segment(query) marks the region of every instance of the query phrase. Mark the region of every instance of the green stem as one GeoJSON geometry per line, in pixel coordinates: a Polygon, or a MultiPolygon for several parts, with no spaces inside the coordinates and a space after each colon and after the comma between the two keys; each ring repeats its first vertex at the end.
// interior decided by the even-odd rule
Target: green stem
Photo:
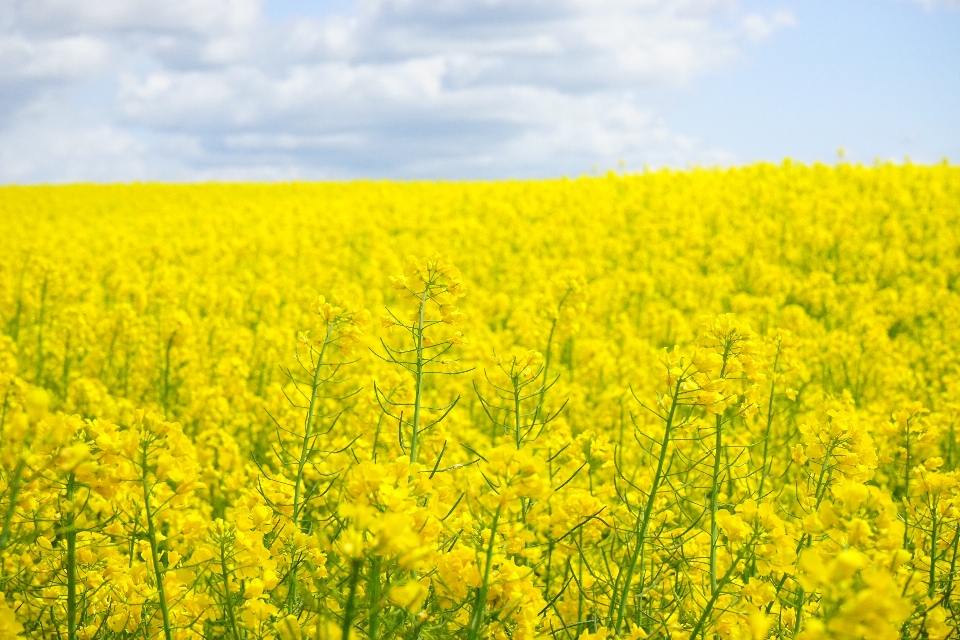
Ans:
{"type": "Polygon", "coordinates": [[[480,629],[482,624],[489,584],[489,579],[492,567],[493,552],[502,506],[498,505],[490,531],[490,539],[487,547],[484,573],[481,588],[478,590],[474,608],[474,615],[469,629],[468,640],[475,640],[479,637],[480,629]]]}
{"type": "Polygon", "coordinates": [[[544,371],[543,375],[544,385],[541,389],[538,409],[542,412],[546,389],[546,385],[549,381],[549,368],[551,360],[552,350],[552,344],[558,319],[554,319],[551,326],[548,336],[547,344],[544,356],[544,371]]]}
{"type": "Polygon", "coordinates": [[[3,446],[3,441],[4,439],[6,418],[9,405],[9,396],[13,385],[12,380],[8,384],[5,391],[2,407],[2,411],[0,411],[0,446],[3,446]]]}
{"type": "Polygon", "coordinates": [[[774,397],[777,369],[780,353],[780,346],[779,344],[773,365],[773,373],[771,381],[771,386],[768,404],[767,420],[765,432],[762,462],[758,492],[758,499],[763,499],[763,488],[767,472],[767,463],[768,457],[770,436],[772,425],[774,397]]]}
{"type": "Polygon", "coordinates": [[[71,503],[67,516],[67,525],[65,533],[67,548],[66,568],[67,574],[67,610],[68,636],[69,640],[76,640],[77,613],[76,554],[76,544],[77,538],[75,526],[75,514],[73,504],[75,484],[75,475],[71,471],[67,483],[67,500],[71,503]]]}
{"type": "Polygon", "coordinates": [[[38,322],[38,342],[37,363],[35,381],[36,386],[43,386],[42,379],[44,364],[44,322],[46,302],[47,286],[47,280],[45,277],[42,287],[40,308],[38,322]]]}
{"type": "Polygon", "coordinates": [[[165,417],[169,418],[169,401],[170,381],[171,359],[171,354],[175,335],[175,331],[168,340],[165,350],[165,360],[162,385],[162,394],[161,401],[164,411],[165,417]]]}
{"type": "Polygon", "coordinates": [[[690,635],[688,640],[695,640],[703,629],[704,625],[711,614],[722,589],[731,579],[736,568],[745,555],[747,551],[752,545],[755,537],[739,551],[730,566],[717,583],[717,589],[713,592],[690,635]]]}
{"type": "Polygon", "coordinates": [[[15,308],[15,312],[9,324],[9,334],[15,343],[19,344],[19,337],[20,323],[23,306],[23,287],[27,264],[25,259],[18,286],[17,300],[15,308]]]}
{"type": "Polygon", "coordinates": [[[952,594],[958,554],[958,550],[960,550],[960,529],[957,529],[951,547],[952,552],[951,557],[950,567],[946,575],[946,585],[943,594],[943,599],[945,602],[949,601],[952,594]]]}
{"type": "MultiPolygon", "coordinates": [[[[324,339],[319,353],[312,382],[310,400],[304,425],[304,432],[294,485],[293,513],[292,518],[294,527],[301,528],[301,521],[300,514],[302,509],[301,498],[304,471],[311,449],[311,442],[319,387],[321,386],[321,372],[326,349],[332,336],[333,325],[328,322],[324,339]]],[[[296,548],[291,551],[287,605],[288,613],[294,613],[298,583],[297,574],[296,548]]]]}
{"type": "Polygon", "coordinates": [[[722,442],[722,419],[720,415],[716,415],[716,427],[714,461],[711,490],[711,503],[710,507],[711,513],[710,544],[709,569],[710,573],[711,595],[717,591],[717,559],[718,527],[717,523],[719,482],[722,442]]]}
{"type": "MultiPolygon", "coordinates": [[[[710,575],[711,595],[715,594],[718,588],[717,577],[717,557],[718,535],[717,514],[719,506],[719,483],[722,449],[722,415],[717,413],[715,422],[716,432],[715,436],[714,463],[712,475],[711,496],[711,502],[710,506],[711,516],[709,570],[710,575]]],[[[724,350],[722,358],[722,365],[719,376],[722,381],[724,377],[732,345],[728,341],[724,346],[724,350]]]]}
{"type": "Polygon", "coordinates": [[[232,635],[234,640],[239,640],[239,634],[236,620],[234,612],[234,606],[229,584],[230,577],[227,567],[225,536],[221,536],[220,541],[220,549],[221,573],[223,581],[224,595],[224,601],[227,617],[232,635]]]}
{"type": "MultiPolygon", "coordinates": [[[[832,477],[832,467],[828,464],[833,451],[839,442],[833,438],[830,442],[825,455],[818,478],[814,493],[816,500],[813,511],[817,510],[825,496],[832,477]]],[[[806,534],[801,535],[800,539],[795,550],[795,555],[800,553],[804,548],[813,542],[813,534],[806,534]]],[[[782,575],[776,587],[775,595],[779,596],[780,593],[789,576],[785,571],[782,575]]],[[[767,604],[766,611],[769,614],[777,600],[775,599],[767,604]]],[[[800,593],[802,594],[803,590],[801,586],[800,593]]]]}
{"type": "Polygon", "coordinates": [[[300,501],[303,474],[311,447],[312,429],[314,422],[318,392],[320,385],[320,376],[326,349],[329,343],[333,328],[332,324],[328,324],[325,337],[318,358],[311,387],[311,396],[304,427],[305,431],[297,468],[297,475],[295,481],[293,507],[293,518],[295,526],[299,526],[299,515],[302,508],[300,501]]]}
{"type": "MultiPolygon", "coordinates": [[[[906,454],[906,460],[904,494],[902,498],[905,503],[909,500],[910,474],[911,454],[910,431],[910,423],[908,419],[906,426],[906,440],[905,444],[906,454]]],[[[904,530],[903,547],[907,549],[909,537],[909,509],[904,509],[903,518],[904,516],[904,530]]]]}
{"type": "Polygon", "coordinates": [[[930,564],[929,569],[928,597],[933,598],[935,591],[937,545],[939,520],[937,518],[937,501],[933,500],[931,506],[932,527],[931,534],[930,564]]]}
{"type": "Polygon", "coordinates": [[[535,415],[535,420],[542,411],[545,399],[546,388],[549,382],[549,368],[552,358],[552,345],[556,329],[562,309],[565,303],[572,291],[568,289],[559,301],[556,311],[556,316],[553,320],[551,326],[544,355],[544,361],[543,378],[544,384],[541,388],[539,402],[535,415]]]}
{"type": "Polygon", "coordinates": [[[378,640],[379,634],[380,587],[380,564],[379,557],[374,555],[371,561],[368,580],[369,587],[369,613],[368,636],[369,640],[378,640]]]}
{"type": "Polygon", "coordinates": [[[513,381],[514,393],[515,415],[515,432],[516,446],[518,450],[521,448],[521,424],[520,401],[520,390],[518,387],[517,379],[515,377],[513,381]]]}
{"type": "MultiPolygon", "coordinates": [[[[2,529],[0,529],[0,552],[4,551],[9,543],[11,527],[16,513],[17,501],[18,496],[24,484],[24,480],[23,475],[26,468],[26,459],[24,455],[21,455],[14,471],[12,480],[9,481],[8,485],[7,508],[4,514],[4,519],[2,529]]],[[[24,446],[24,451],[29,450],[29,443],[24,446]]]]}
{"type": "Polygon", "coordinates": [[[793,633],[795,637],[798,634],[802,625],[803,613],[803,606],[805,602],[805,591],[804,587],[798,585],[797,601],[795,608],[795,619],[793,633]]]}
{"type": "Polygon", "coordinates": [[[143,491],[145,516],[147,521],[147,533],[150,546],[160,607],[162,616],[165,640],[172,640],[172,634],[168,607],[163,580],[164,573],[160,566],[158,545],[154,520],[154,514],[152,510],[150,500],[151,488],[147,480],[148,459],[147,452],[148,445],[143,442],[141,452],[141,482],[143,491]]]}
{"type": "Polygon", "coordinates": [[[418,458],[420,413],[423,380],[424,376],[423,371],[424,360],[423,355],[423,332],[425,320],[425,307],[429,287],[425,287],[420,299],[418,322],[415,338],[417,355],[416,362],[416,384],[410,455],[410,463],[416,463],[418,458]]]}
{"type": "Polygon", "coordinates": [[[665,422],[665,427],[656,469],[642,517],[642,521],[638,520],[636,528],[637,535],[635,548],[627,566],[627,572],[620,597],[616,620],[613,630],[615,634],[619,633],[622,625],[633,577],[643,549],[658,489],[663,477],[665,460],[677,406],[682,380],[678,378],[672,395],[670,411],[665,422]]]}
{"type": "Polygon", "coordinates": [[[947,460],[946,464],[947,470],[951,471],[955,470],[955,446],[956,444],[954,423],[952,420],[949,425],[946,456],[947,460]]]}
{"type": "Polygon", "coordinates": [[[363,563],[363,559],[353,559],[351,562],[351,571],[348,592],[348,596],[344,612],[341,637],[345,639],[352,637],[350,633],[356,608],[356,596],[361,570],[363,563]]]}
{"type": "Polygon", "coordinates": [[[61,384],[63,398],[66,399],[67,395],[67,391],[69,384],[71,359],[70,357],[71,339],[72,335],[68,332],[65,343],[64,356],[61,384]]]}

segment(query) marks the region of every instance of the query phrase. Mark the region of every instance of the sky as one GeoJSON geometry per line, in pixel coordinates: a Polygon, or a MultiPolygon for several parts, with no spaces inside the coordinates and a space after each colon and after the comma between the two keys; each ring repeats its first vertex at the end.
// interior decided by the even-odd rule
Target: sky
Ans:
{"type": "Polygon", "coordinates": [[[851,162],[960,160],[960,0],[164,0],[0,0],[0,184],[211,180],[490,179],[567,176],[650,167],[731,166],[757,161],[837,162],[840,147],[851,162]]]}

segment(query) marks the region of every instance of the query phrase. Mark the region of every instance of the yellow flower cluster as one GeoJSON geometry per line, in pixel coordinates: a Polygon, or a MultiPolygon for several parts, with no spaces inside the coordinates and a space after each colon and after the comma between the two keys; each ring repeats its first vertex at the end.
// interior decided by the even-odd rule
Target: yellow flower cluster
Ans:
{"type": "Polygon", "coordinates": [[[724,640],[956,638],[960,607],[960,170],[949,166],[806,166],[786,164],[537,182],[73,186],[0,189],[0,638],[87,640],[220,638],[300,640],[720,638],[724,640]]]}

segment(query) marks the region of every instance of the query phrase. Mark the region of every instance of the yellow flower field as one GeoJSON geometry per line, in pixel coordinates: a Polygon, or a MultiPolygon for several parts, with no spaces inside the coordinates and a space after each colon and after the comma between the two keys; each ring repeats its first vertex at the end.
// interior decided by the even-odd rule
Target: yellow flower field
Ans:
{"type": "Polygon", "coordinates": [[[805,166],[786,164],[533,182],[174,185],[4,187],[0,198],[0,639],[265,638],[295,639],[770,638],[955,639],[960,591],[960,169],[948,166],[805,166]]]}

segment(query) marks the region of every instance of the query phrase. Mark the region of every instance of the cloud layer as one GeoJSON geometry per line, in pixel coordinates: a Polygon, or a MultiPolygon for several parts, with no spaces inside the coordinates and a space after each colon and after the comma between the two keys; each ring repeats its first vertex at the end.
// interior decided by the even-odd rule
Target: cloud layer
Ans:
{"type": "Polygon", "coordinates": [[[952,11],[960,11],[960,0],[914,0],[918,3],[923,6],[928,10],[944,9],[952,11]]]}
{"type": "Polygon", "coordinates": [[[364,176],[419,177],[474,177],[578,173],[626,161],[629,165],[724,161],[724,151],[704,148],[665,127],[659,114],[671,95],[701,76],[729,67],[744,58],[746,48],[794,22],[789,12],[749,13],[734,0],[359,0],[348,13],[271,21],[258,0],[7,0],[0,13],[0,182],[329,178],[364,176]]]}

